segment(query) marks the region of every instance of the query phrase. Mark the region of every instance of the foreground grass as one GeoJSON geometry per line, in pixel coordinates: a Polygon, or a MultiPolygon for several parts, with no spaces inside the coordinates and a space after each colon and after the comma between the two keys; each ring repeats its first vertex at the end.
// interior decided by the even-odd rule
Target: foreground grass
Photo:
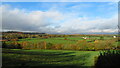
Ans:
{"type": "Polygon", "coordinates": [[[89,68],[93,66],[94,66],[95,62],[94,64],[94,57],[98,55],[100,53],[97,51],[75,51],[59,50],[29,50],[13,49],[3,49],[3,53],[2,56],[3,60],[2,65],[3,63],[3,68],[6,68],[11,66],[14,67],[21,68],[25,67],[29,67],[29,68],[33,66],[37,66],[46,68],[50,67],[55,68],[63,67],[61,68],[69,68],[71,67],[74,68],[72,67],[77,68],[82,68],[80,67],[86,68],[88,67],[89,68]]]}

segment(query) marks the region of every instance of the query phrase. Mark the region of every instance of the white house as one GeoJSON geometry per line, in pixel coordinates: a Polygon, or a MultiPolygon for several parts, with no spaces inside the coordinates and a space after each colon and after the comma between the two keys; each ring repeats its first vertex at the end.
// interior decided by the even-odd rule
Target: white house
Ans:
{"type": "Polygon", "coordinates": [[[83,39],[87,39],[87,37],[82,37],[83,39]]]}
{"type": "Polygon", "coordinates": [[[116,38],[116,36],[113,36],[113,38],[116,38]]]}

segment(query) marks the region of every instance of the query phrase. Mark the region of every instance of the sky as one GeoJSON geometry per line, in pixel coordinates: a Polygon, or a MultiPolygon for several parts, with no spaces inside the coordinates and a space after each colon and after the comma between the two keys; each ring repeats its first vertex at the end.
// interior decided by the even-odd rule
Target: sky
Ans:
{"type": "Polygon", "coordinates": [[[120,0],[1,0],[4,2],[118,2],[120,0]]]}
{"type": "Polygon", "coordinates": [[[0,11],[2,11],[2,30],[11,30],[28,31],[32,31],[48,33],[57,34],[82,34],[80,33],[88,34],[105,33],[115,33],[119,30],[117,29],[118,21],[118,3],[116,2],[3,2],[1,6],[0,7],[0,11]]]}

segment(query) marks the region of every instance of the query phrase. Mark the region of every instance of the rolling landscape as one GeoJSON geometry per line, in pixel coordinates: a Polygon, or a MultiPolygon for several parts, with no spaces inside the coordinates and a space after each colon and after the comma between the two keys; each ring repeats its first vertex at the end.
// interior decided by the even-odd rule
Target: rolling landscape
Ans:
{"type": "Polygon", "coordinates": [[[119,25],[117,21],[117,15],[118,3],[108,2],[100,2],[102,3],[96,2],[48,2],[4,2],[0,7],[2,11],[3,16],[2,17],[2,30],[0,33],[0,42],[2,42],[2,46],[0,50],[2,50],[2,68],[112,68],[120,68],[120,36],[119,25]],[[108,9],[105,11],[103,10],[108,9]]]}
{"type": "Polygon", "coordinates": [[[28,68],[37,67],[41,67],[45,68],[49,67],[56,68],[62,68],[60,67],[67,68],[74,68],[72,67],[78,68],[82,68],[80,67],[87,68],[98,67],[98,68],[102,66],[102,67],[111,66],[119,66],[119,61],[120,53],[119,48],[120,50],[120,45],[117,45],[120,43],[118,37],[118,35],[60,35],[40,33],[41,34],[31,33],[33,34],[26,33],[28,34],[24,33],[20,32],[21,33],[15,32],[4,32],[2,38],[2,49],[3,63],[2,61],[3,67],[7,68],[8,66],[15,67],[30,67],[28,68]],[[101,60],[100,58],[105,58],[101,60]],[[114,37],[115,36],[117,37],[114,37]],[[108,57],[105,57],[106,56],[108,57]],[[114,58],[116,59],[113,59],[114,58]],[[111,60],[112,59],[114,60],[111,60]]]}

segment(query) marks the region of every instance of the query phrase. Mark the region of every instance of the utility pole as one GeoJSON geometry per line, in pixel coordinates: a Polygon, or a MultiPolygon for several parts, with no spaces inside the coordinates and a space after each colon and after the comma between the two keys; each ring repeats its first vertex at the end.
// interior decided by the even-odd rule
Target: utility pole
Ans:
{"type": "Polygon", "coordinates": [[[103,31],[104,33],[103,28],[101,31],[101,32],[103,36],[103,31]]]}
{"type": "Polygon", "coordinates": [[[120,41],[120,26],[118,24],[118,41],[120,41]]]}
{"type": "Polygon", "coordinates": [[[101,40],[104,40],[103,31],[103,29],[101,29],[101,33],[102,33],[100,37],[101,40]]]}
{"type": "Polygon", "coordinates": [[[120,33],[120,26],[118,24],[118,36],[120,33]]]}

